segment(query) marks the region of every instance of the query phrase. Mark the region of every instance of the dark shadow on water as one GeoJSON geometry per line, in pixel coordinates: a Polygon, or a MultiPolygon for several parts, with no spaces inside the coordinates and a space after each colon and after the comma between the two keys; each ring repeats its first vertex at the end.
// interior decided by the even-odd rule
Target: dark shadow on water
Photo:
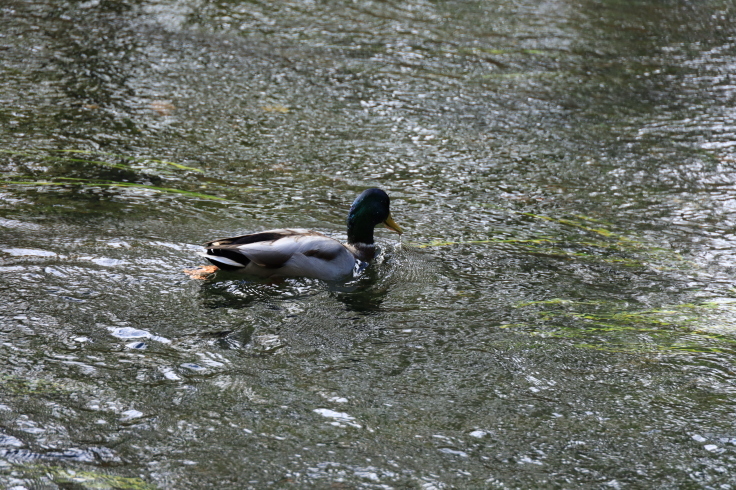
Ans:
{"type": "Polygon", "coordinates": [[[381,266],[369,266],[358,278],[344,285],[331,285],[330,290],[331,296],[345,305],[347,311],[365,315],[375,314],[381,311],[381,307],[387,296],[390,288],[383,280],[381,266]]]}
{"type": "Polygon", "coordinates": [[[342,303],[347,311],[364,315],[378,313],[391,288],[386,279],[385,273],[391,274],[391,267],[384,264],[377,265],[372,264],[357,277],[345,282],[327,282],[315,279],[301,278],[255,278],[225,271],[219,271],[204,283],[201,291],[202,305],[206,308],[216,309],[221,308],[247,308],[263,303],[267,308],[280,309],[279,302],[284,300],[303,299],[327,293],[329,298],[342,303]]]}

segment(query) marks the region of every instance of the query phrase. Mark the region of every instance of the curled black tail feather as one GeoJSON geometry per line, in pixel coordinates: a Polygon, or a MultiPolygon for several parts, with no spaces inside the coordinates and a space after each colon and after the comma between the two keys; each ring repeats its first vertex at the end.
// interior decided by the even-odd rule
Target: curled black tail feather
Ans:
{"type": "Polygon", "coordinates": [[[215,259],[210,259],[209,257],[205,257],[208,261],[222,270],[233,271],[246,267],[251,262],[248,258],[234,250],[224,249],[208,249],[207,252],[208,255],[223,257],[243,265],[239,267],[229,264],[219,262],[215,259]]]}

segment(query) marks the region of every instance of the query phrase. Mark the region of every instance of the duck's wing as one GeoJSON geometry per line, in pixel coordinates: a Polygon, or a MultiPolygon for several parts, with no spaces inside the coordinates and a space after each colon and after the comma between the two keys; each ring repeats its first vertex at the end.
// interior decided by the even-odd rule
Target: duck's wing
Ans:
{"type": "Polygon", "coordinates": [[[247,273],[263,275],[304,276],[331,279],[350,274],[356,261],[354,255],[338,241],[313,231],[300,229],[281,229],[211,241],[206,244],[207,252],[203,255],[211,262],[226,270],[240,269],[247,273]]]}
{"type": "Polygon", "coordinates": [[[271,242],[288,237],[314,235],[325,236],[316,232],[305,229],[275,229],[256,233],[232,237],[213,240],[204,244],[205,248],[208,248],[229,245],[243,245],[261,242],[271,242]]]}
{"type": "Polygon", "coordinates": [[[316,233],[309,230],[301,229],[277,229],[246,235],[220,239],[207,242],[204,246],[207,250],[204,256],[216,265],[224,265],[226,269],[247,267],[250,261],[261,267],[274,268],[283,266],[293,254],[293,244],[298,243],[300,237],[309,236],[316,233]]]}

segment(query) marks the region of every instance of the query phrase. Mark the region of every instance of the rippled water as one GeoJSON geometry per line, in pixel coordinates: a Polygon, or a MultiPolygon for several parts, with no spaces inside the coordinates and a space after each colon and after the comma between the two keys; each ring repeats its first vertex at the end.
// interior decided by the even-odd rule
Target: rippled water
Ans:
{"type": "Polygon", "coordinates": [[[9,0],[0,7],[0,296],[0,484],[14,488],[652,488],[733,488],[736,477],[736,288],[736,204],[736,21],[731,1],[628,1],[624,0],[448,2],[25,1],[9,0]],[[377,231],[383,254],[359,277],[343,285],[304,279],[258,281],[222,273],[202,282],[183,273],[200,265],[199,244],[212,238],[284,226],[312,228],[344,240],[346,210],[359,191],[379,185],[391,195],[394,218],[407,230],[402,242],[386,231],[377,231]]]}

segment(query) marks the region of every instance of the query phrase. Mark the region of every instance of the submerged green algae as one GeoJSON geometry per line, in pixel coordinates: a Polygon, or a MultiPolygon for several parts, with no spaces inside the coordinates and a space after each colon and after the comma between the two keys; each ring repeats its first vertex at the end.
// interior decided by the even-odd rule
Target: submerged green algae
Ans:
{"type": "Polygon", "coordinates": [[[104,473],[100,471],[84,470],[52,465],[30,464],[12,464],[4,468],[0,468],[0,475],[12,476],[16,480],[33,480],[36,484],[46,481],[46,484],[58,485],[64,488],[80,488],[94,490],[153,490],[158,488],[137,477],[125,477],[104,473]]]}
{"type": "Polygon", "coordinates": [[[427,242],[409,242],[413,247],[426,248],[472,245],[511,245],[517,252],[533,255],[540,255],[568,260],[578,260],[634,268],[650,268],[659,270],[690,269],[694,266],[693,262],[685,259],[676,251],[662,247],[627,233],[613,230],[614,225],[597,219],[576,214],[575,219],[523,212],[484,203],[481,207],[489,207],[511,215],[526,217],[562,225],[562,231],[550,229],[541,230],[541,235],[534,237],[509,238],[507,234],[502,238],[482,238],[466,240],[446,240],[438,239],[427,242]],[[565,233],[565,228],[583,231],[585,235],[565,233]],[[584,236],[592,234],[593,240],[584,236]]]}
{"type": "Polygon", "coordinates": [[[729,298],[723,298],[719,301],[708,301],[668,305],[658,308],[638,309],[625,304],[605,301],[579,300],[553,298],[548,300],[521,302],[515,306],[535,321],[501,325],[501,327],[533,335],[584,340],[574,345],[584,348],[621,352],[720,352],[736,347],[736,302],[729,298]],[[589,342],[600,334],[601,342],[589,342]],[[718,346],[709,345],[714,340],[718,346]]]}
{"type": "Polygon", "coordinates": [[[47,161],[66,162],[73,162],[99,165],[114,168],[126,169],[131,168],[133,163],[142,164],[152,163],[175,168],[175,169],[200,173],[205,173],[202,169],[185,165],[167,160],[155,158],[137,157],[116,153],[74,149],[41,149],[22,151],[0,149],[0,153],[29,158],[39,159],[47,161]],[[102,160],[96,160],[68,157],[67,154],[89,155],[90,156],[97,155],[130,162],[126,164],[118,163],[102,160]]]}
{"type": "Polygon", "coordinates": [[[7,395],[15,396],[32,395],[44,395],[65,393],[67,391],[58,383],[40,378],[26,378],[13,375],[2,375],[0,378],[0,392],[4,392],[7,395]]]}
{"type": "Polygon", "coordinates": [[[0,181],[0,184],[6,185],[29,186],[71,186],[94,187],[105,187],[136,188],[165,193],[179,194],[185,196],[211,200],[220,201],[227,201],[226,198],[195,192],[177,189],[126,182],[118,182],[68,178],[58,178],[62,181],[0,181]]]}

